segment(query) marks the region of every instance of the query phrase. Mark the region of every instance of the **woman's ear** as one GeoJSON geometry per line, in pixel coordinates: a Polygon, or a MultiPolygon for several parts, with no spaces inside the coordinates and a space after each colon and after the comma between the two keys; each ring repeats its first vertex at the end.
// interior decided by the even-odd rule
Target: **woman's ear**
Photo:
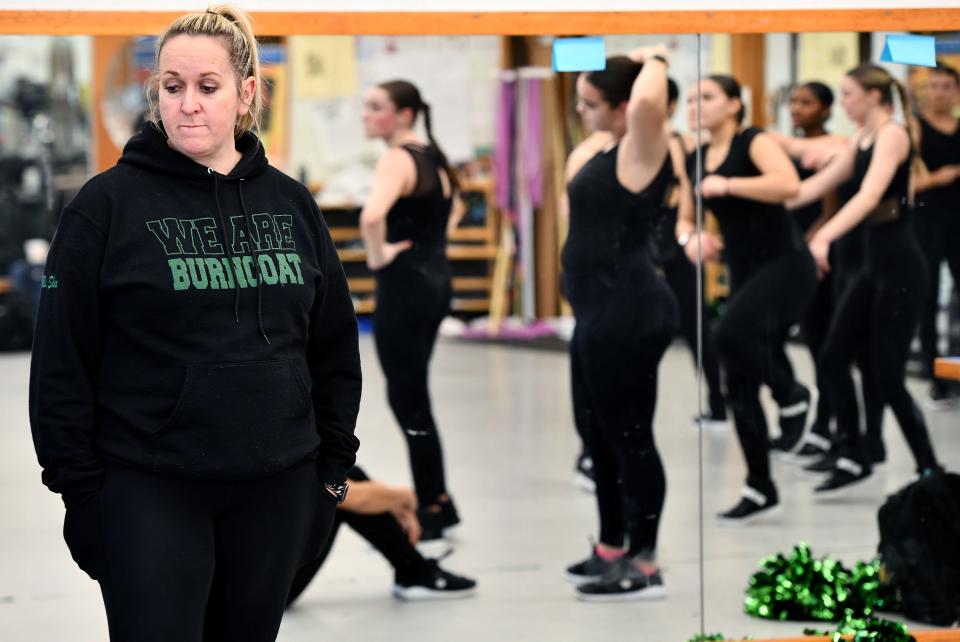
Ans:
{"type": "Polygon", "coordinates": [[[398,111],[398,115],[400,122],[400,124],[406,128],[412,128],[414,120],[414,109],[407,107],[398,111]]]}
{"type": "Polygon", "coordinates": [[[252,75],[243,81],[241,85],[240,100],[240,105],[238,109],[239,115],[244,115],[248,113],[252,105],[256,89],[256,80],[252,75]]]}

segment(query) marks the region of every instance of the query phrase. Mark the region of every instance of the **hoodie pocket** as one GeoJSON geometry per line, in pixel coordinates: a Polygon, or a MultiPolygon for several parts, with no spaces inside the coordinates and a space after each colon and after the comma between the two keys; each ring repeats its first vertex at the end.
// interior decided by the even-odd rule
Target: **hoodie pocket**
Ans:
{"type": "Polygon", "coordinates": [[[180,396],[170,417],[153,433],[154,447],[160,462],[177,463],[177,468],[187,467],[196,472],[208,468],[225,472],[237,466],[272,467],[285,459],[276,449],[287,450],[296,443],[316,440],[316,429],[312,420],[312,403],[302,370],[306,367],[294,360],[210,364],[191,364],[187,368],[180,396]]]}

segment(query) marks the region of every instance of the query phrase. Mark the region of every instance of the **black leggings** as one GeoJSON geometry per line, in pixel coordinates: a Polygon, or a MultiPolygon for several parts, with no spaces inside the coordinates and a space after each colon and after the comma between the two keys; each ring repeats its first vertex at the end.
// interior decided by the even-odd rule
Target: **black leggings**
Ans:
{"type": "Polygon", "coordinates": [[[769,463],[769,440],[767,423],[760,400],[760,388],[763,383],[770,388],[773,397],[781,407],[789,404],[798,388],[790,362],[785,352],[785,344],[790,326],[801,320],[814,296],[817,282],[814,263],[808,251],[802,248],[762,265],[751,274],[734,269],[730,299],[724,312],[714,327],[714,343],[727,377],[728,394],[735,421],[737,434],[747,467],[747,485],[766,494],[774,492],[769,463]]]}
{"type": "Polygon", "coordinates": [[[679,331],[686,343],[696,364],[698,339],[701,339],[703,372],[708,386],[710,412],[715,417],[725,416],[726,412],[724,396],[722,388],[720,369],[715,350],[710,339],[709,324],[712,319],[703,305],[703,317],[702,332],[698,333],[697,281],[696,267],[687,258],[682,249],[678,248],[669,259],[661,264],[665,279],[673,292],[677,303],[679,315],[679,331]]]}
{"type": "Polygon", "coordinates": [[[276,639],[289,589],[298,567],[305,561],[311,541],[319,544],[329,530],[335,508],[334,499],[322,497],[315,462],[308,460],[272,477],[253,481],[222,481],[170,478],[123,468],[109,468],[106,473],[100,497],[100,519],[105,563],[100,578],[112,642],[268,642],[276,639]]]}
{"type": "Polygon", "coordinates": [[[920,326],[920,339],[926,375],[933,376],[933,362],[939,355],[936,323],[938,312],[938,302],[940,287],[941,263],[946,261],[952,275],[955,288],[960,288],[960,208],[951,211],[933,207],[918,209],[914,219],[914,226],[921,249],[927,261],[929,287],[924,301],[920,326]]]}
{"type": "Polygon", "coordinates": [[[837,421],[840,454],[864,464],[869,463],[860,443],[858,408],[850,370],[860,338],[866,336],[870,343],[870,359],[883,404],[891,407],[920,469],[936,466],[936,461],[923,416],[907,390],[905,383],[905,365],[920,316],[926,290],[926,266],[912,231],[905,224],[868,229],[868,257],[860,273],[856,275],[839,300],[826,341],[819,357],[820,369],[831,391],[830,398],[837,421]]]}
{"type": "MultiPolygon", "coordinates": [[[[830,259],[833,270],[820,282],[815,299],[809,308],[803,322],[803,335],[814,362],[819,393],[816,418],[811,431],[823,437],[831,438],[830,426],[833,412],[830,397],[830,387],[826,385],[824,377],[820,370],[819,356],[826,341],[836,304],[856,275],[856,268],[848,268],[836,253],[831,253],[830,259]]],[[[870,437],[879,439],[881,435],[883,412],[883,402],[871,363],[872,353],[869,336],[865,333],[852,338],[854,342],[855,362],[860,373],[860,377],[866,433],[870,437]]]]}
{"type": "MultiPolygon", "coordinates": [[[[807,346],[815,365],[826,337],[834,306],[834,277],[828,273],[818,286],[816,296],[809,307],[802,323],[802,332],[804,341],[807,346]]],[[[820,391],[815,420],[811,430],[821,436],[828,437],[830,433],[830,423],[831,415],[829,401],[820,375],[817,371],[817,384],[820,391]]]]}
{"type": "Polygon", "coordinates": [[[429,263],[400,262],[396,262],[377,272],[376,307],[374,317],[375,341],[380,362],[386,379],[389,404],[408,444],[413,479],[420,506],[424,507],[435,504],[447,493],[442,446],[433,415],[428,387],[428,368],[440,324],[449,310],[451,292],[449,268],[445,261],[429,263]]]}
{"type": "Polygon", "coordinates": [[[571,345],[572,372],[575,416],[589,418],[588,440],[594,463],[601,543],[612,546],[623,546],[625,535],[629,540],[629,554],[652,558],[655,554],[659,523],[665,498],[666,484],[664,469],[654,441],[653,421],[657,392],[657,374],[660,361],[672,338],[676,322],[676,304],[670,291],[651,266],[646,270],[629,270],[568,278],[567,288],[578,325],[571,345]]]}
{"type": "MultiPolygon", "coordinates": [[[[377,549],[390,563],[398,577],[402,577],[406,573],[413,572],[424,564],[425,560],[413,546],[395,518],[389,512],[373,515],[363,515],[342,509],[337,510],[330,535],[318,558],[305,565],[298,570],[290,589],[287,605],[292,604],[308,586],[318,572],[329,555],[341,525],[346,523],[377,549]]],[[[359,467],[355,467],[348,472],[348,478],[352,481],[365,481],[369,479],[359,467]]]]}

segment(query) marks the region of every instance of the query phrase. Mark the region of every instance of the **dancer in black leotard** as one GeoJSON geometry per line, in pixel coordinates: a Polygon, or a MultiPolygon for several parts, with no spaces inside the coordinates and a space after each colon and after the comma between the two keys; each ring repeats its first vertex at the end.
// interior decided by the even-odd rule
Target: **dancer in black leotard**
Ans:
{"type": "Polygon", "coordinates": [[[932,365],[935,358],[939,355],[937,325],[941,264],[946,261],[952,275],[955,289],[960,285],[960,120],[954,117],[952,112],[960,92],[960,74],[953,68],[940,62],[937,68],[930,70],[926,87],[927,108],[917,117],[920,139],[920,155],[930,173],[917,176],[917,208],[914,220],[916,234],[928,262],[930,285],[924,306],[920,329],[920,337],[926,373],[933,379],[929,394],[928,406],[936,409],[948,406],[957,396],[956,388],[944,380],[933,378],[932,365]]]}
{"type": "MultiPolygon", "coordinates": [[[[715,346],[726,373],[729,399],[748,471],[743,497],[735,507],[719,515],[720,520],[742,523],[774,509],[780,503],[770,471],[767,424],[759,397],[761,384],[768,385],[780,408],[780,432],[789,436],[803,431],[810,404],[810,392],[795,380],[784,346],[790,326],[801,320],[816,292],[815,268],[795,222],[785,211],[782,202],[794,195],[800,181],[790,160],[772,138],[756,128],[740,129],[744,110],[738,82],[729,76],[710,76],[691,89],[691,119],[695,121],[698,96],[701,102],[701,123],[710,133],[712,142],[701,149],[701,193],[719,223],[723,241],[707,232],[699,233],[703,260],[716,260],[723,249],[731,274],[731,292],[727,307],[714,329],[715,346]]],[[[692,207],[682,212],[677,228],[678,237],[692,261],[696,259],[695,227],[692,207]]],[[[687,176],[696,176],[696,155],[689,155],[687,176]]]]}
{"type": "Polygon", "coordinates": [[[376,306],[374,322],[376,346],[387,383],[388,400],[407,442],[425,541],[442,538],[444,530],[460,522],[447,490],[442,449],[428,390],[428,367],[441,321],[448,312],[451,296],[451,274],[445,253],[449,218],[458,183],[456,176],[431,135],[430,107],[423,101],[416,87],[405,81],[392,81],[370,88],[365,99],[363,117],[368,136],[384,139],[390,147],[380,160],[375,171],[373,188],[361,214],[361,229],[368,254],[367,263],[376,276],[376,306]],[[430,142],[422,142],[412,128],[422,113],[430,142]]]}
{"type": "Polygon", "coordinates": [[[591,418],[590,437],[596,477],[596,493],[600,518],[600,541],[589,558],[568,568],[568,578],[578,584],[577,596],[585,601],[663,598],[664,588],[655,557],[659,524],[665,495],[665,472],[652,435],[659,363],[673,335],[677,309],[672,294],[657,273],[651,257],[649,235],[659,215],[672,175],[667,136],[664,131],[667,109],[666,48],[636,51],[633,59],[618,57],[607,59],[606,70],[582,74],[577,81],[578,111],[592,129],[608,131],[614,136],[611,145],[591,158],[577,171],[568,188],[570,227],[562,257],[566,289],[578,324],[571,348],[573,375],[584,394],[575,398],[577,414],[585,413],[591,418]]]}
{"type": "MultiPolygon", "coordinates": [[[[728,426],[726,408],[719,365],[709,333],[712,316],[705,313],[703,325],[698,330],[697,277],[695,268],[676,241],[675,231],[680,194],[679,189],[670,189],[664,213],[652,230],[651,237],[653,257],[674,294],[679,314],[679,331],[696,362],[699,330],[701,337],[703,374],[708,388],[708,409],[700,419],[706,427],[720,429],[728,426]]],[[[586,393],[579,384],[582,378],[575,375],[572,379],[575,413],[575,424],[582,441],[582,448],[576,463],[576,482],[578,486],[591,492],[595,490],[593,460],[589,447],[589,429],[592,422],[589,405],[579,400],[585,399],[586,393]]],[[[567,163],[566,178],[568,184],[586,162],[615,141],[611,132],[599,131],[591,134],[572,151],[567,163]]],[[[683,165],[687,144],[682,135],[673,131],[672,117],[676,109],[679,93],[676,83],[668,77],[668,113],[665,130],[670,137],[671,153],[676,165],[674,172],[677,177],[684,175],[683,165]]],[[[572,371],[579,372],[579,356],[572,354],[572,371]]]]}
{"type": "Polygon", "coordinates": [[[910,133],[892,119],[894,92],[898,93],[906,112],[908,102],[902,85],[880,66],[865,64],[850,71],[841,81],[841,103],[851,119],[861,127],[847,149],[818,174],[804,181],[794,204],[799,205],[816,200],[848,179],[859,189],[836,214],[808,243],[821,273],[830,272],[829,246],[857,227],[863,230],[864,260],[840,298],[819,360],[837,423],[842,451],[829,478],[815,489],[818,494],[836,493],[871,476],[871,464],[860,440],[858,410],[850,369],[859,335],[870,337],[872,361],[884,403],[891,407],[911,449],[921,475],[938,467],[922,415],[905,387],[904,376],[909,347],[919,319],[926,286],[926,265],[909,223],[909,189],[912,148],[910,133]]]}
{"type": "MultiPolygon", "coordinates": [[[[793,159],[801,180],[811,177],[848,143],[847,137],[828,134],[824,128],[834,98],[831,90],[820,82],[810,82],[795,88],[791,94],[790,109],[794,124],[801,137],[792,137],[771,133],[793,159]]],[[[804,338],[816,363],[826,337],[835,304],[862,262],[862,240],[858,235],[850,234],[832,246],[830,259],[834,269],[823,277],[802,325],[804,338]]],[[[777,439],[770,445],[773,451],[781,454],[786,461],[802,464],[808,472],[819,474],[833,471],[838,454],[831,436],[831,408],[828,397],[830,389],[821,385],[816,418],[795,452],[790,452],[797,444],[782,438],[777,439]]],[[[859,368],[866,428],[865,448],[872,463],[885,461],[885,450],[881,434],[883,406],[870,362],[870,342],[865,335],[857,338],[856,363],[859,368]]],[[[822,199],[793,209],[792,213],[808,240],[855,194],[859,186],[848,181],[822,199]]],[[[818,374],[818,385],[823,380],[818,374]]]]}
{"type": "MultiPolygon", "coordinates": [[[[806,141],[819,141],[831,138],[824,126],[830,117],[834,96],[829,87],[822,83],[814,81],[800,84],[790,92],[789,109],[795,132],[806,141]]],[[[802,323],[803,338],[815,360],[826,334],[833,308],[833,282],[825,278],[818,287],[817,294],[802,323]]],[[[803,436],[803,442],[794,454],[797,461],[819,456],[829,451],[830,443],[830,416],[828,402],[821,389],[816,414],[809,433],[803,436]]],[[[816,231],[835,209],[835,197],[832,193],[824,199],[794,210],[792,214],[805,236],[816,231]]],[[[798,444],[781,437],[771,441],[771,451],[785,453],[792,451],[798,444]]],[[[807,167],[796,157],[794,163],[801,180],[813,175],[816,171],[807,167]]]]}
{"type": "MultiPolygon", "coordinates": [[[[706,306],[697,306],[697,274],[695,266],[687,259],[683,248],[678,245],[675,232],[679,202],[679,191],[671,197],[660,225],[654,231],[655,257],[666,280],[674,294],[678,305],[680,333],[696,362],[699,326],[703,373],[708,391],[708,409],[700,419],[706,427],[721,428],[728,426],[726,407],[721,381],[720,367],[710,338],[709,329],[713,319],[706,311],[706,306]],[[703,324],[698,324],[698,310],[704,310],[703,324]]],[[[678,176],[685,173],[681,162],[689,150],[683,136],[672,129],[672,118],[677,106],[679,91],[674,81],[670,78],[668,88],[668,114],[667,131],[671,138],[671,145],[675,147],[672,154],[677,161],[675,172],[678,176]]]]}

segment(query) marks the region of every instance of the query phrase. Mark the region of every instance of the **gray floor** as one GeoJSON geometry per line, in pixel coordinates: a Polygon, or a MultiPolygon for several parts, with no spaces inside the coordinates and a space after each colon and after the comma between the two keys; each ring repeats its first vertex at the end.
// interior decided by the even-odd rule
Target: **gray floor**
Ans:
{"type": "MultiPolygon", "coordinates": [[[[689,354],[673,347],[663,362],[656,432],[668,473],[668,494],[659,553],[670,597],[665,602],[606,605],[579,604],[562,578],[563,566],[587,553],[587,537],[596,529],[593,498],[572,486],[571,466],[578,447],[572,425],[565,354],[443,341],[438,348],[433,373],[434,405],[444,437],[451,488],[466,519],[446,566],[479,578],[481,590],[472,600],[444,603],[402,604],[389,597],[392,576],[386,563],[353,533],[344,532],[322,573],[283,622],[280,641],[316,640],[415,641],[431,640],[586,641],[628,636],[632,639],[684,642],[699,628],[698,511],[698,438],[688,424],[696,404],[689,354]]],[[[26,409],[28,356],[0,356],[0,640],[15,642],[90,642],[108,639],[97,586],[74,567],[60,538],[62,504],[42,487],[30,440],[26,409]]],[[[818,554],[832,554],[847,562],[870,558],[877,544],[876,511],[885,495],[907,482],[913,467],[900,433],[888,413],[886,431],[890,459],[873,478],[845,499],[818,503],[811,498],[812,483],[786,464],[777,464],[775,472],[787,511],[777,520],[744,528],[720,528],[707,519],[705,533],[707,631],[756,637],[801,635],[804,624],[757,621],[742,614],[743,590],[760,557],[807,540],[818,554]]],[[[358,430],[363,443],[359,461],[376,476],[394,483],[409,483],[405,447],[386,407],[381,377],[369,337],[364,337],[365,392],[358,430]]],[[[741,485],[742,463],[732,430],[704,433],[705,491],[702,502],[708,516],[732,503],[741,485]]],[[[941,459],[952,469],[960,468],[960,410],[927,414],[941,459]]],[[[800,376],[810,381],[809,358],[800,350],[792,352],[800,376]]],[[[915,383],[911,386],[919,399],[926,389],[915,383]]]]}

